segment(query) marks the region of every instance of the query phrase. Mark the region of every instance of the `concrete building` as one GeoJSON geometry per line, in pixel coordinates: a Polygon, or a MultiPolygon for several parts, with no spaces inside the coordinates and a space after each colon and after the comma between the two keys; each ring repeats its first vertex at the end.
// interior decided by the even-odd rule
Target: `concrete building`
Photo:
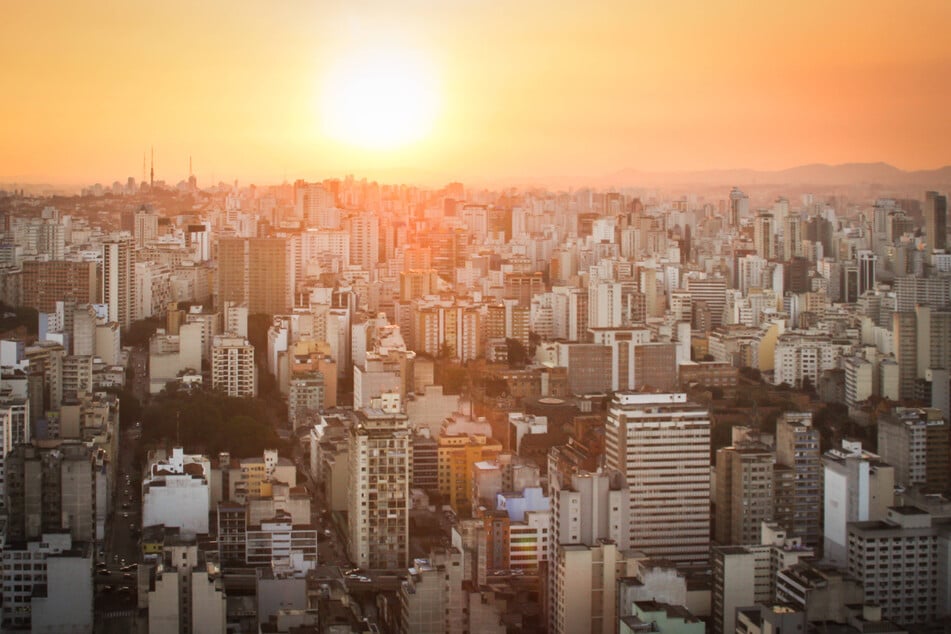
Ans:
{"type": "Polygon", "coordinates": [[[46,442],[43,447],[28,445],[18,445],[6,456],[5,465],[7,524],[6,534],[7,542],[37,541],[47,532],[66,531],[75,542],[94,542],[96,538],[97,504],[107,504],[97,494],[97,478],[105,476],[101,461],[102,457],[90,447],[78,441],[46,442]]]}
{"type": "Polygon", "coordinates": [[[650,632],[660,634],[703,634],[705,630],[705,624],[688,611],[685,607],[652,601],[637,601],[632,604],[632,615],[620,617],[619,634],[638,634],[642,632],[650,632]]]}
{"type": "Polygon", "coordinates": [[[93,633],[93,611],[94,590],[93,579],[93,548],[89,542],[73,542],[68,532],[43,533],[37,541],[5,543],[2,557],[2,588],[3,592],[2,625],[4,631],[27,631],[49,633],[60,632],[93,633]]]}
{"type": "Polygon", "coordinates": [[[617,392],[609,405],[605,437],[605,462],[607,469],[622,472],[630,494],[630,546],[653,557],[667,558],[682,564],[701,563],[708,560],[710,539],[710,421],[708,412],[701,407],[688,402],[685,394],[643,394],[631,392],[617,392]]]}
{"type": "Polygon", "coordinates": [[[397,631],[402,634],[461,634],[467,630],[468,620],[464,606],[462,554],[454,548],[432,552],[430,559],[415,559],[413,566],[409,568],[407,579],[401,582],[399,592],[399,623],[397,631]]]}
{"type": "Polygon", "coordinates": [[[780,570],[776,579],[776,599],[792,606],[805,613],[809,622],[842,623],[847,620],[850,606],[863,603],[866,594],[861,583],[843,569],[807,561],[802,561],[796,564],[780,570]]]}
{"type": "Polygon", "coordinates": [[[399,413],[399,405],[387,409],[365,408],[355,412],[355,420],[349,431],[349,450],[350,476],[348,506],[350,557],[360,568],[373,568],[399,569],[407,566],[409,546],[409,487],[412,473],[410,461],[410,433],[406,416],[399,413]]]}
{"type": "Polygon", "coordinates": [[[894,312],[892,329],[895,355],[895,360],[898,366],[898,397],[903,400],[910,400],[914,398],[915,392],[915,382],[917,375],[917,321],[915,312],[894,312]]]}
{"type": "Polygon", "coordinates": [[[132,237],[127,234],[116,234],[103,241],[102,250],[103,261],[102,270],[102,289],[101,302],[108,307],[108,320],[119,324],[122,329],[127,329],[135,318],[135,264],[134,243],[132,237]]]}
{"type": "Polygon", "coordinates": [[[864,357],[856,356],[846,357],[843,362],[845,373],[845,404],[850,407],[854,407],[870,398],[874,393],[874,372],[875,368],[873,363],[864,357]]]}
{"type": "Polygon", "coordinates": [[[875,602],[880,606],[884,617],[906,626],[930,621],[948,613],[948,590],[951,579],[949,536],[947,525],[935,523],[931,515],[915,507],[902,506],[889,508],[886,520],[849,523],[848,528],[848,572],[862,583],[865,590],[865,600],[875,602]]]}
{"type": "Polygon", "coordinates": [[[711,557],[713,578],[713,587],[711,601],[711,631],[717,634],[735,632],[736,609],[773,600],[776,592],[777,577],[780,571],[814,557],[814,550],[803,546],[800,538],[790,537],[779,525],[763,523],[762,528],[762,537],[760,545],[742,546],[714,546],[711,557]]]}
{"type": "Polygon", "coordinates": [[[254,348],[246,338],[226,335],[214,336],[212,347],[212,387],[222,391],[232,397],[253,397],[257,395],[256,367],[254,361],[254,348]]]}
{"type": "Polygon", "coordinates": [[[926,195],[924,214],[925,218],[925,230],[928,249],[931,252],[947,249],[947,197],[930,190],[926,195]]]}
{"type": "Polygon", "coordinates": [[[203,562],[198,549],[195,544],[166,544],[159,564],[140,571],[145,574],[145,585],[139,589],[145,596],[148,609],[148,631],[153,634],[223,634],[227,631],[226,596],[219,570],[210,563],[203,562]]]}
{"type": "Polygon", "coordinates": [[[551,600],[553,612],[552,617],[554,634],[582,633],[599,634],[610,634],[618,628],[617,607],[617,581],[622,576],[626,576],[634,562],[612,542],[606,539],[597,541],[593,544],[571,544],[559,546],[551,564],[555,569],[551,600]]]}
{"type": "Polygon", "coordinates": [[[325,400],[324,377],[319,371],[293,376],[289,382],[288,407],[288,417],[294,430],[300,426],[305,425],[313,418],[323,410],[325,400]]]}
{"type": "Polygon", "coordinates": [[[253,566],[271,566],[274,570],[287,574],[304,575],[317,565],[318,530],[309,524],[294,524],[291,514],[279,510],[274,517],[263,520],[258,524],[248,523],[246,533],[246,564],[253,566]]]}
{"type": "Polygon", "coordinates": [[[949,485],[949,438],[948,423],[939,410],[924,408],[898,408],[878,420],[878,450],[882,460],[894,466],[896,484],[905,487],[924,484],[936,491],[945,491],[949,485]]]}
{"type": "Polygon", "coordinates": [[[90,304],[100,301],[99,284],[99,266],[96,262],[86,261],[39,261],[29,260],[22,263],[22,305],[36,309],[41,312],[54,312],[57,301],[73,302],[77,305],[90,304]]]}
{"type": "Polygon", "coordinates": [[[824,560],[832,565],[843,568],[847,565],[848,545],[847,526],[849,522],[883,520],[886,516],[888,507],[894,505],[895,470],[876,455],[862,450],[860,442],[843,440],[841,449],[830,449],[823,456],[824,477],[823,550],[824,560]]]}
{"type": "Polygon", "coordinates": [[[293,305],[293,293],[296,283],[293,256],[294,250],[285,238],[223,238],[218,243],[218,306],[224,306],[226,302],[247,306],[249,315],[261,313],[271,315],[286,313],[293,305]]]}
{"type": "Polygon", "coordinates": [[[211,461],[203,455],[185,455],[182,448],[176,446],[167,460],[155,454],[150,462],[147,474],[142,481],[142,527],[158,525],[178,528],[182,536],[191,538],[197,535],[209,533],[209,514],[211,510],[211,461]]]}
{"type": "Polygon", "coordinates": [[[736,445],[719,449],[716,455],[716,482],[715,541],[722,545],[743,545],[760,543],[762,522],[772,522],[774,511],[773,466],[776,460],[774,452],[762,443],[740,443],[736,445]]]}
{"type": "Polygon", "coordinates": [[[820,519],[822,504],[822,469],[818,430],[812,426],[811,413],[784,412],[777,423],[776,436],[776,463],[791,470],[794,479],[791,487],[776,490],[777,504],[789,508],[789,517],[776,516],[791,537],[801,538],[804,544],[810,547],[818,547],[821,532],[820,519]]]}

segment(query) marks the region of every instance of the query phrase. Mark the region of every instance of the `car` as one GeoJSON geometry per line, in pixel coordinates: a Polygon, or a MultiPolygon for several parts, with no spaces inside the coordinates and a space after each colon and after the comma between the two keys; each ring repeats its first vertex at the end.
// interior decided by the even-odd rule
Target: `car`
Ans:
{"type": "Polygon", "coordinates": [[[110,576],[111,572],[107,569],[103,569],[98,571],[99,576],[110,576]]]}
{"type": "Polygon", "coordinates": [[[124,580],[133,580],[134,578],[134,576],[130,573],[124,573],[122,576],[124,580]]]}
{"type": "Polygon", "coordinates": [[[113,591],[113,586],[109,585],[104,585],[100,587],[100,590],[105,593],[109,593],[113,591]]]}
{"type": "Polygon", "coordinates": [[[132,563],[122,567],[119,569],[123,572],[129,572],[136,569],[137,568],[137,564],[136,563],[132,563]]]}

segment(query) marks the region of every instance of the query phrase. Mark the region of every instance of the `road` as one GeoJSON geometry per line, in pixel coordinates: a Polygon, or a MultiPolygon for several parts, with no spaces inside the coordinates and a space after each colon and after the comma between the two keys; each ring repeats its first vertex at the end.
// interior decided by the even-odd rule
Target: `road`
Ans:
{"type": "Polygon", "coordinates": [[[298,468],[299,484],[305,484],[312,493],[311,504],[311,523],[320,530],[322,534],[318,549],[318,565],[331,565],[343,568],[354,568],[346,549],[346,541],[337,529],[323,495],[322,490],[317,484],[309,470],[307,461],[300,455],[294,459],[298,468]]]}
{"type": "MultiPolygon", "coordinates": [[[[106,535],[101,553],[97,560],[97,572],[95,579],[97,590],[95,607],[97,632],[123,633],[136,631],[136,606],[137,584],[135,571],[120,569],[140,561],[139,533],[141,528],[141,478],[134,465],[135,450],[141,433],[139,429],[133,427],[129,429],[120,428],[120,438],[115,475],[116,481],[112,512],[107,522],[106,535]],[[100,574],[104,567],[109,574],[100,574]]],[[[146,370],[142,350],[134,350],[131,359],[133,366],[133,390],[138,393],[144,388],[147,393],[147,380],[142,380],[146,370]]]]}

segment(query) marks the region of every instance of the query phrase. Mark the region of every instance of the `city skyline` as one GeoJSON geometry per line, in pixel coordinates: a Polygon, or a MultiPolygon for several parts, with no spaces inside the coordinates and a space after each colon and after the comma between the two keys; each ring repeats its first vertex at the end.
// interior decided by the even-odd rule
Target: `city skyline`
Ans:
{"type": "Polygon", "coordinates": [[[87,6],[48,2],[7,12],[10,35],[2,44],[7,84],[20,87],[21,97],[0,105],[3,120],[17,123],[0,130],[0,182],[79,184],[140,175],[142,153],[156,146],[156,173],[171,182],[186,177],[190,156],[204,181],[276,182],[344,173],[427,184],[456,179],[482,184],[528,182],[577,186],[621,171],[678,172],[724,168],[768,171],[815,163],[889,163],[907,170],[934,169],[951,163],[939,140],[951,131],[941,108],[950,90],[936,79],[951,72],[951,54],[929,27],[951,19],[951,6],[928,2],[900,8],[881,2],[824,6],[808,2],[784,9],[729,2],[671,8],[612,2],[589,8],[521,3],[516,7],[470,2],[435,8],[419,2],[393,8],[374,1],[355,6],[294,3],[278,6],[202,4],[127,5],[116,1],[87,6]]]}

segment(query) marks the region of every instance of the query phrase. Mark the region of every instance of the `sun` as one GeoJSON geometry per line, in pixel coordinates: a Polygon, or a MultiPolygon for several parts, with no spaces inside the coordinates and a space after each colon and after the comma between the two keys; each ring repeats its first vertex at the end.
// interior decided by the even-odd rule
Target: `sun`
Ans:
{"type": "Polygon", "coordinates": [[[365,51],[342,57],[328,74],[320,106],[325,134],[341,143],[370,150],[387,150],[398,149],[423,140],[432,130],[439,106],[435,74],[423,58],[408,51],[365,51]]]}

